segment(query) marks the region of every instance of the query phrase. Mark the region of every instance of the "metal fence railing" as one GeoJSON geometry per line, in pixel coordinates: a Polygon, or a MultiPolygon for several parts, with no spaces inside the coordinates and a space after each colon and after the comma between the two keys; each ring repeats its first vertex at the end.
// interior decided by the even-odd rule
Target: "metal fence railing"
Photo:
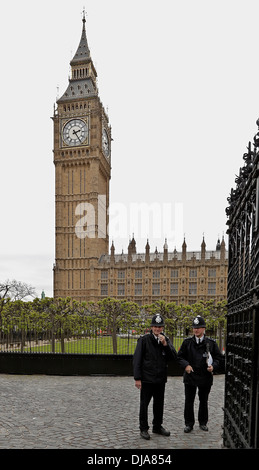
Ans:
{"type": "MultiPolygon", "coordinates": [[[[141,336],[136,331],[130,330],[126,333],[118,331],[115,333],[108,332],[101,329],[84,331],[77,333],[68,330],[64,331],[59,330],[55,331],[48,330],[37,331],[28,328],[22,329],[16,327],[8,332],[0,331],[0,352],[38,353],[57,353],[80,354],[123,354],[130,355],[134,353],[138,339],[141,336]]],[[[183,340],[186,336],[185,331],[178,331],[171,339],[176,350],[178,350],[183,340]]],[[[220,338],[216,333],[209,336],[215,338],[221,345],[221,349],[224,353],[224,337],[220,338]]]]}
{"type": "Polygon", "coordinates": [[[35,335],[29,332],[25,335],[19,330],[14,333],[6,335],[1,335],[0,346],[0,352],[39,353],[54,353],[87,354],[133,354],[136,346],[139,335],[135,334],[116,334],[116,339],[110,334],[106,334],[99,331],[94,331],[90,333],[70,334],[69,332],[61,333],[57,333],[53,336],[50,332],[45,332],[35,335]]]}

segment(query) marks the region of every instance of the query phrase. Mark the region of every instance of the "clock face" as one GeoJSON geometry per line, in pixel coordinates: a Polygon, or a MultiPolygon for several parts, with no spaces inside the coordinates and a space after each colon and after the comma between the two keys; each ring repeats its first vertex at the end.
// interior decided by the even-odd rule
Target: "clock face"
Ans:
{"type": "Polygon", "coordinates": [[[86,140],[88,136],[88,126],[86,122],[80,119],[75,119],[68,121],[65,125],[63,129],[63,139],[65,143],[69,146],[73,146],[82,145],[86,140]]]}
{"type": "Polygon", "coordinates": [[[103,151],[106,157],[110,156],[109,155],[110,150],[109,147],[109,140],[107,132],[104,128],[103,130],[102,137],[102,143],[103,151]]]}

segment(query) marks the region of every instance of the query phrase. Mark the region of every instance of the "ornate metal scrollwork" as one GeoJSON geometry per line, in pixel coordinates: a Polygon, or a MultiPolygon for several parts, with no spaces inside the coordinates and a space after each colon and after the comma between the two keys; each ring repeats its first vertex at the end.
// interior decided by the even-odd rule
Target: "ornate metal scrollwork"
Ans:
{"type": "MultiPolygon", "coordinates": [[[[259,409],[257,384],[259,339],[259,237],[258,233],[259,189],[259,173],[257,167],[259,167],[259,131],[253,138],[253,149],[250,141],[246,151],[243,155],[244,166],[240,168],[239,175],[235,177],[236,188],[232,189],[227,199],[229,204],[226,210],[229,240],[228,296],[227,333],[226,357],[225,396],[223,437],[225,446],[235,448],[259,448],[259,426],[257,409],[259,409]]],[[[259,129],[259,118],[256,123],[259,129]]]]}

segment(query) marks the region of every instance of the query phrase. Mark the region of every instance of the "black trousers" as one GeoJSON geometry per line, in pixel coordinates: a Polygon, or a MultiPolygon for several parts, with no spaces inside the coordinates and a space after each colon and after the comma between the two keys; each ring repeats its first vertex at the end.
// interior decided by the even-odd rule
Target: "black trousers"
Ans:
{"type": "Polygon", "coordinates": [[[158,384],[146,383],[142,383],[140,395],[140,402],[139,423],[140,431],[149,430],[148,419],[148,407],[151,399],[153,396],[153,429],[159,430],[161,426],[163,421],[164,399],[165,387],[165,383],[158,384]]]}
{"type": "Polygon", "coordinates": [[[193,385],[185,384],[185,401],[184,414],[185,424],[192,427],[195,423],[194,410],[194,402],[196,393],[198,387],[199,406],[198,413],[198,420],[200,425],[206,425],[208,421],[208,399],[211,387],[211,384],[207,385],[193,385]]]}

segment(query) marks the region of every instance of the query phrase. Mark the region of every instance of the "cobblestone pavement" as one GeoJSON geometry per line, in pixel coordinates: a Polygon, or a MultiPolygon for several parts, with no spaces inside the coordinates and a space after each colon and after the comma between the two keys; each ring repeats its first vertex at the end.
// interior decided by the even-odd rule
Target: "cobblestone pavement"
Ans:
{"type": "MultiPolygon", "coordinates": [[[[140,437],[138,425],[139,401],[139,392],[134,385],[133,377],[75,376],[51,376],[35,375],[31,376],[15,375],[0,375],[0,388],[1,392],[0,407],[0,449],[159,449],[222,449],[222,434],[224,394],[224,375],[214,376],[214,384],[211,391],[209,401],[209,432],[201,431],[197,423],[191,433],[186,435],[183,431],[184,425],[183,417],[184,393],[182,377],[169,377],[166,387],[165,402],[164,425],[171,433],[170,437],[165,437],[153,434],[151,428],[151,439],[146,441],[140,437]]],[[[152,429],[152,401],[150,407],[150,424],[152,429]]],[[[198,397],[195,403],[197,420],[198,397]]]]}

